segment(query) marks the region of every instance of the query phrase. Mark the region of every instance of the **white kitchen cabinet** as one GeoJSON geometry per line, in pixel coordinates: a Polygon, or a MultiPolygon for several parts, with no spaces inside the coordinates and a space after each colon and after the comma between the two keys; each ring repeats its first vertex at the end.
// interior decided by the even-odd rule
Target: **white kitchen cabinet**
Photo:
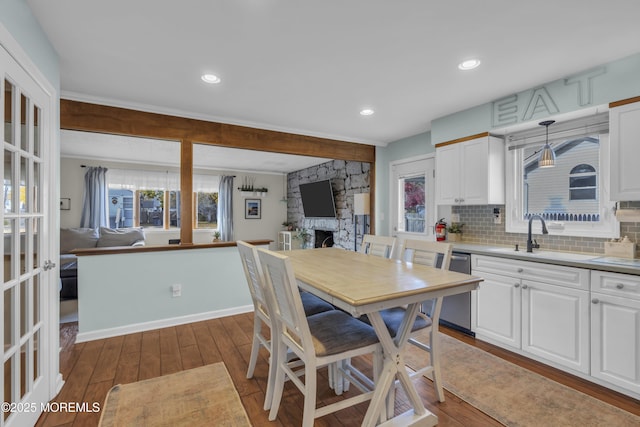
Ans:
{"type": "Polygon", "coordinates": [[[504,172],[504,145],[503,140],[486,134],[472,137],[436,145],[436,203],[442,205],[463,205],[504,204],[505,181],[504,172]]]}
{"type": "Polygon", "coordinates": [[[521,342],[521,299],[520,280],[507,276],[485,272],[473,271],[473,275],[479,275],[485,280],[479,284],[478,289],[472,293],[472,317],[471,328],[478,338],[488,338],[493,342],[498,342],[514,348],[520,348],[521,342]]]}
{"type": "Polygon", "coordinates": [[[592,271],[591,288],[591,376],[600,379],[634,393],[640,396],[640,277],[631,275],[596,271],[592,271]]]}
{"type": "Polygon", "coordinates": [[[589,373],[589,271],[583,269],[493,257],[473,255],[472,260],[472,273],[485,279],[472,294],[472,328],[477,338],[510,348],[520,350],[525,354],[583,373],[589,373]]]}
{"type": "Polygon", "coordinates": [[[610,164],[610,187],[611,199],[615,201],[633,201],[640,200],[640,169],[637,162],[640,157],[640,97],[630,100],[613,103],[609,113],[610,129],[610,151],[611,155],[610,164]]]}
{"type": "Polygon", "coordinates": [[[583,373],[589,373],[589,330],[589,291],[526,280],[522,280],[522,337],[521,350],[547,360],[583,373]]]}

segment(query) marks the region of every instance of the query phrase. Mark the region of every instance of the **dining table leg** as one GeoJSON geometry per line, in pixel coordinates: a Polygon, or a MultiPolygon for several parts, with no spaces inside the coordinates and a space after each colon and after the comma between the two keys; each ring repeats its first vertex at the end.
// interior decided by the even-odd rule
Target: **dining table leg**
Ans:
{"type": "Polygon", "coordinates": [[[379,338],[383,351],[383,365],[376,384],[374,393],[362,425],[369,427],[375,426],[378,421],[382,421],[381,425],[408,425],[425,427],[437,425],[437,417],[426,409],[407,372],[405,365],[403,352],[410,336],[412,327],[420,306],[419,302],[408,305],[400,328],[396,337],[392,338],[379,312],[372,312],[367,315],[379,338]],[[413,411],[409,411],[397,417],[392,412],[387,414],[386,398],[394,385],[397,377],[413,407],[413,411]]]}

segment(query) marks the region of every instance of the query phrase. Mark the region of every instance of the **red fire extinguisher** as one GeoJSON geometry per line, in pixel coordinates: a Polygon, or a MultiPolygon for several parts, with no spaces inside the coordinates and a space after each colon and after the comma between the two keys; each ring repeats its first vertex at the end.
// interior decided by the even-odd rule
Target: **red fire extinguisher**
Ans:
{"type": "Polygon", "coordinates": [[[442,217],[435,225],[435,231],[436,241],[442,241],[446,240],[446,228],[447,224],[442,217]]]}

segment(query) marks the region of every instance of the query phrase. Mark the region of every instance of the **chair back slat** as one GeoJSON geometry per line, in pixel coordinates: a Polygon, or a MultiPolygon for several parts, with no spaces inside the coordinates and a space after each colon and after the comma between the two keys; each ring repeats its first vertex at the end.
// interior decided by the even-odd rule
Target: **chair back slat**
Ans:
{"type": "Polygon", "coordinates": [[[259,258],[263,268],[266,287],[272,291],[274,296],[273,313],[274,320],[280,323],[282,333],[288,336],[299,348],[313,348],[311,337],[300,294],[291,263],[288,257],[275,252],[264,249],[258,249],[259,258]]]}
{"type": "Polygon", "coordinates": [[[256,247],[243,241],[237,241],[236,243],[239,251],[245,275],[249,286],[250,294],[254,304],[254,308],[260,311],[268,317],[270,317],[268,302],[265,295],[263,274],[256,247]]]}
{"type": "Polygon", "coordinates": [[[387,258],[391,258],[395,247],[396,239],[395,237],[385,236],[378,236],[367,234],[363,236],[361,247],[359,251],[366,254],[387,258]]]}
{"type": "Polygon", "coordinates": [[[442,254],[442,263],[440,269],[447,270],[449,269],[452,253],[452,245],[449,243],[445,243],[419,240],[415,239],[406,239],[403,245],[402,258],[406,261],[434,267],[437,265],[438,256],[442,254]]]}

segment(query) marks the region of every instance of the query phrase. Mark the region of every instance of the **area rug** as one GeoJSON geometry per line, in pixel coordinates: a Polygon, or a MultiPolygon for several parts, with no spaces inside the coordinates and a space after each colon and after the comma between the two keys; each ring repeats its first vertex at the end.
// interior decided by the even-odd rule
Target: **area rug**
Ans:
{"type": "MultiPolygon", "coordinates": [[[[640,426],[640,417],[632,414],[523,368],[441,333],[441,366],[444,388],[468,403],[505,425],[510,427],[541,426],[640,426]]],[[[428,356],[425,352],[409,344],[408,354],[404,357],[406,364],[414,369],[424,366],[428,356]]],[[[428,342],[428,336],[419,338],[423,342],[428,342]]]]}
{"type": "Polygon", "coordinates": [[[141,426],[223,426],[228,427],[251,426],[249,420],[224,363],[218,363],[134,383],[114,386],[107,395],[100,419],[100,427],[141,426]]]}

